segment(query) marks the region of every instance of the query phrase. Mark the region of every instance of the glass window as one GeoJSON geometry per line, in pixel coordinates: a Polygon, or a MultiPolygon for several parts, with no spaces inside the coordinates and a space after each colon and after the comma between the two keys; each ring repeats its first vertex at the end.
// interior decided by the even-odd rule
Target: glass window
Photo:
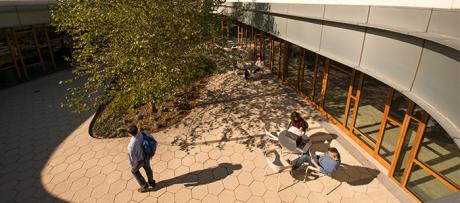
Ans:
{"type": "Polygon", "coordinates": [[[416,164],[415,163],[413,167],[407,183],[407,188],[416,194],[421,200],[425,201],[432,200],[444,197],[454,193],[454,191],[450,190],[447,186],[426,171],[416,164]]]}
{"type": "Polygon", "coordinates": [[[397,91],[395,90],[392,100],[390,109],[389,113],[389,117],[393,118],[395,120],[401,124],[402,124],[403,120],[404,120],[405,114],[408,108],[409,100],[408,98],[397,91]]]}
{"type": "Polygon", "coordinates": [[[263,56],[264,66],[269,67],[270,65],[270,50],[271,52],[270,39],[269,34],[266,34],[264,40],[264,47],[263,56]]]}
{"type": "Polygon", "coordinates": [[[460,150],[458,146],[444,129],[432,118],[430,118],[427,123],[424,133],[421,145],[417,155],[417,159],[424,164],[437,173],[445,178],[458,187],[460,186],[460,150]]]}
{"type": "Polygon", "coordinates": [[[419,124],[417,121],[411,120],[408,127],[405,138],[404,139],[401,150],[396,167],[394,174],[394,176],[397,180],[401,181],[402,176],[404,171],[406,167],[408,158],[413,145],[413,141],[415,138],[416,134],[419,124]]]}
{"type": "Polygon", "coordinates": [[[347,67],[339,67],[341,68],[329,66],[328,78],[325,98],[324,105],[325,110],[340,122],[342,123],[344,119],[345,108],[348,96],[348,89],[351,79],[351,75],[350,73],[351,69],[347,67]]]}
{"type": "Polygon", "coordinates": [[[378,138],[384,110],[388,95],[389,87],[385,84],[377,80],[372,77],[365,75],[363,83],[361,90],[361,94],[358,107],[357,116],[354,128],[360,132],[355,133],[360,139],[366,143],[373,149],[378,138]]]}
{"type": "Polygon", "coordinates": [[[300,62],[301,62],[302,49],[299,47],[293,44],[289,44],[288,55],[288,61],[287,78],[288,82],[296,87],[297,87],[298,83],[298,78],[300,62]]]}
{"type": "Polygon", "coordinates": [[[387,163],[391,163],[394,155],[396,145],[400,135],[401,128],[399,124],[395,124],[389,121],[388,120],[385,126],[384,132],[380,147],[378,152],[379,156],[383,158],[387,163]]]}
{"type": "Polygon", "coordinates": [[[318,105],[320,105],[321,101],[321,96],[322,86],[324,75],[324,71],[325,59],[324,57],[320,57],[316,73],[314,80],[314,102],[318,105]]]}
{"type": "Polygon", "coordinates": [[[313,52],[306,50],[305,51],[304,57],[303,74],[301,84],[301,90],[303,94],[311,98],[312,96],[313,90],[313,86],[314,68],[317,54],[313,52]]]}
{"type": "Polygon", "coordinates": [[[280,70],[279,68],[280,62],[280,57],[281,43],[277,40],[275,40],[274,43],[274,54],[272,67],[273,73],[278,74],[280,70]]]}

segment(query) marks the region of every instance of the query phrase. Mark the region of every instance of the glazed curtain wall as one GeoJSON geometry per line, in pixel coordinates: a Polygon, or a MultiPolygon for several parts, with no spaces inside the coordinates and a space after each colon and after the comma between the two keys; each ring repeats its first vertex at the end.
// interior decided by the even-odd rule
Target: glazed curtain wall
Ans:
{"type": "Polygon", "coordinates": [[[275,4],[250,3],[241,5],[243,9],[249,7],[240,19],[244,23],[282,39],[339,62],[369,75],[397,90],[425,109],[449,134],[460,147],[460,109],[458,105],[460,101],[459,84],[460,68],[460,41],[448,39],[459,39],[458,24],[459,10],[446,10],[361,6],[294,4],[275,4]]]}
{"type": "Polygon", "coordinates": [[[290,86],[325,115],[351,138],[385,167],[389,170],[388,176],[417,199],[424,201],[440,198],[459,191],[460,187],[460,150],[445,130],[423,109],[404,95],[377,79],[366,74],[299,46],[253,28],[240,24],[247,29],[254,29],[255,37],[252,42],[246,45],[254,50],[254,56],[264,53],[265,66],[284,83],[290,86]]]}

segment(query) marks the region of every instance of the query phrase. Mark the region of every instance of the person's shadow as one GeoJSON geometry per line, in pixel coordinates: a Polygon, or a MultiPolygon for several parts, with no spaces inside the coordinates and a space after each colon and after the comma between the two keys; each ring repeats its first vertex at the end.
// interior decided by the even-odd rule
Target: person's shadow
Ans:
{"type": "Polygon", "coordinates": [[[215,167],[191,172],[166,180],[162,180],[155,185],[157,186],[153,188],[152,191],[156,191],[169,186],[176,184],[183,184],[187,187],[193,186],[197,186],[211,183],[217,181],[221,180],[230,175],[235,171],[240,169],[243,167],[239,164],[221,163],[215,167]]]}

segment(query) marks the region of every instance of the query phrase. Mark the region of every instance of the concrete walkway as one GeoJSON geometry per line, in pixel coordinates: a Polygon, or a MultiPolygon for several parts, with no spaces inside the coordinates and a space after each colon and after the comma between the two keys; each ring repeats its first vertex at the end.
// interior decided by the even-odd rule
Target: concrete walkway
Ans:
{"type": "Polygon", "coordinates": [[[243,80],[242,76],[230,73],[218,75],[211,78],[197,107],[181,123],[154,135],[160,144],[151,164],[158,184],[154,191],[147,193],[136,193],[138,186],[129,170],[127,159],[126,148],[129,138],[103,140],[91,138],[87,132],[90,119],[89,113],[77,115],[59,107],[63,99],[65,88],[57,85],[58,81],[70,77],[70,71],[65,71],[15,87],[0,91],[0,202],[190,202],[355,202],[400,202],[375,178],[380,171],[362,165],[334,139],[338,135],[331,134],[318,124],[325,119],[308,106],[291,90],[269,76],[261,80],[249,83],[243,80]],[[335,146],[341,153],[343,166],[333,175],[334,179],[344,182],[329,195],[325,194],[327,189],[335,186],[337,182],[323,177],[300,183],[287,173],[281,175],[281,192],[276,191],[277,175],[263,176],[266,163],[263,151],[277,147],[263,136],[263,126],[273,131],[286,126],[289,113],[295,110],[300,112],[308,121],[312,130],[310,134],[316,141],[314,147],[322,152],[329,146],[335,146]]]}

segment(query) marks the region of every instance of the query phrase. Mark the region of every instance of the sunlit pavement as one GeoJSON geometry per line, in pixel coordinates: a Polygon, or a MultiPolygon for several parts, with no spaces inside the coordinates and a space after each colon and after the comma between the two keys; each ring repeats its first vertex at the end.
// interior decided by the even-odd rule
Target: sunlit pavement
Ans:
{"type": "Polygon", "coordinates": [[[151,163],[158,186],[152,191],[147,193],[137,193],[138,184],[129,170],[126,147],[130,138],[110,139],[94,139],[89,136],[88,131],[91,113],[77,115],[59,107],[64,98],[65,88],[58,85],[58,81],[70,77],[70,71],[64,71],[18,86],[0,91],[0,202],[7,202],[168,202],[355,202],[400,202],[375,177],[379,172],[369,166],[364,166],[357,160],[328,132],[319,123],[324,121],[323,117],[305,103],[295,92],[283,85],[276,79],[266,75],[262,79],[247,83],[241,75],[230,73],[213,76],[199,100],[196,108],[180,123],[154,135],[159,142],[159,148],[151,163]],[[298,111],[307,119],[311,128],[309,135],[316,138],[315,150],[324,151],[329,145],[338,148],[344,164],[333,176],[334,180],[322,177],[304,182],[296,180],[287,171],[281,174],[281,191],[277,192],[277,174],[264,176],[266,161],[263,151],[278,148],[263,135],[263,126],[274,131],[286,126],[288,122],[287,118],[292,111],[298,111]],[[341,180],[341,185],[326,196],[327,190],[335,186],[341,180]]]}

